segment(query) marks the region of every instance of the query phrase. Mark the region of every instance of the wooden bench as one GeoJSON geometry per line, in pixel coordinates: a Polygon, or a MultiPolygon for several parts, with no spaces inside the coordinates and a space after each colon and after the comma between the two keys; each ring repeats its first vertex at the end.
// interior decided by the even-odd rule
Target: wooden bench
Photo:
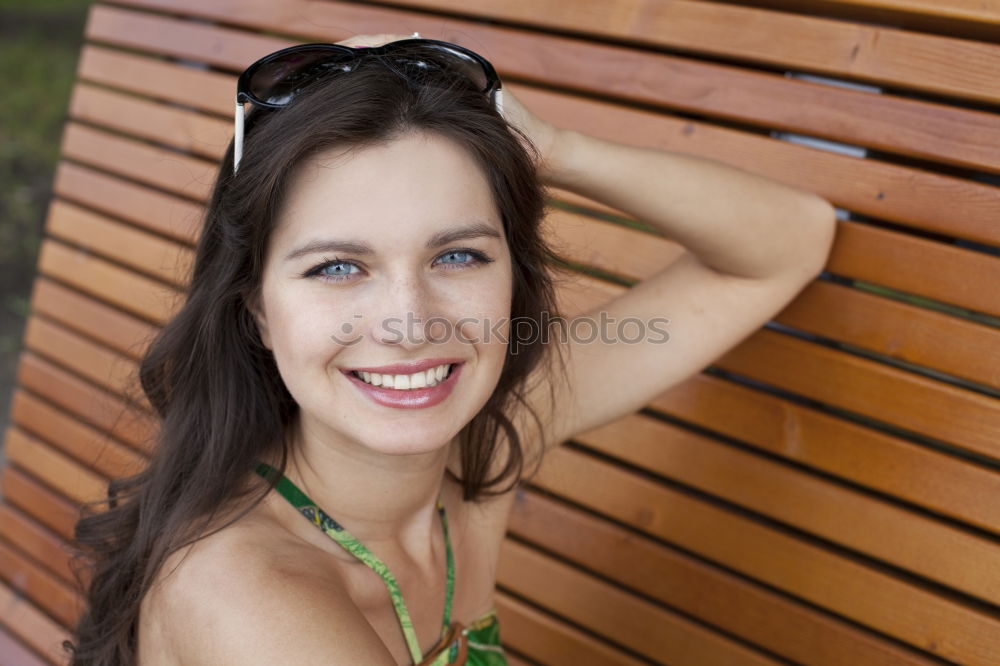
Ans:
{"type": "MultiPolygon", "coordinates": [[[[121,0],[92,6],[66,126],[13,400],[0,514],[0,663],[65,664],[60,645],[81,610],[63,544],[71,536],[79,502],[105,497],[108,480],[141,468],[154,421],[140,408],[119,419],[143,346],[179,305],[211,178],[231,136],[235,75],[260,55],[295,42],[340,40],[357,33],[410,33],[458,42],[485,54],[519,98],[550,121],[604,138],[707,156],[816,192],[839,207],[839,233],[826,272],[774,319],[700,374],[655,399],[641,412],[573,439],[554,453],[514,511],[499,570],[498,593],[504,636],[515,664],[673,666],[758,665],[872,666],[1000,663],[1000,80],[1000,5],[960,0],[650,1],[393,0],[392,6],[369,2],[241,0],[121,0]]],[[[554,189],[546,230],[579,273],[560,295],[570,313],[603,301],[675,260],[681,248],[596,202],[554,189]]]]}

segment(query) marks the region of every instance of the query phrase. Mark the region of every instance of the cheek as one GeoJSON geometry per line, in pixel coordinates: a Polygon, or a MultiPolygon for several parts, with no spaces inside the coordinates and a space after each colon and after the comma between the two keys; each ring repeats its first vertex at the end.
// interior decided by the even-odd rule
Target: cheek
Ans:
{"type": "Polygon", "coordinates": [[[456,324],[456,330],[461,336],[460,340],[474,341],[480,348],[478,352],[492,357],[505,355],[510,324],[511,292],[509,273],[499,272],[488,281],[481,282],[464,294],[462,300],[456,300],[450,307],[450,319],[456,324]]]}
{"type": "Polygon", "coordinates": [[[356,310],[349,310],[339,303],[310,298],[287,297],[274,299],[269,310],[269,324],[275,357],[279,367],[302,365],[328,359],[350,344],[356,333],[356,310]]]}

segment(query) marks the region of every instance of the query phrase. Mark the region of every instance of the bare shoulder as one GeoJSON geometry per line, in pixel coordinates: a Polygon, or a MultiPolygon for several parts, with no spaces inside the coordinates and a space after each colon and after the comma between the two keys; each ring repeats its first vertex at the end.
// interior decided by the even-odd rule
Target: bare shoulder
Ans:
{"type": "Polygon", "coordinates": [[[311,568],[297,570],[280,557],[248,540],[248,530],[230,529],[212,534],[170,555],[159,573],[155,585],[143,601],[140,624],[139,655],[141,666],[259,664],[302,663],[391,665],[395,662],[368,621],[352,601],[338,575],[311,568]]]}

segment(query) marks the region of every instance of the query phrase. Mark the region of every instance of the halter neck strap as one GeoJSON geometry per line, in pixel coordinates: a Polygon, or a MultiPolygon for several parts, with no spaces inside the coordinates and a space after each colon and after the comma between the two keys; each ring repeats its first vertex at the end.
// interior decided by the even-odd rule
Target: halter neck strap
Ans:
{"type": "MultiPolygon", "coordinates": [[[[287,477],[281,475],[274,488],[315,526],[378,574],[386,585],[414,664],[420,663],[423,659],[419,642],[397,581],[383,562],[340,524],[326,513],[287,477]]],[[[446,587],[444,613],[441,637],[445,637],[451,628],[451,615],[455,574],[453,553],[449,536],[447,518],[443,501],[439,495],[436,505],[442,525],[446,550],[446,587]]],[[[264,462],[258,462],[255,471],[264,478],[270,480],[278,471],[264,462]]]]}

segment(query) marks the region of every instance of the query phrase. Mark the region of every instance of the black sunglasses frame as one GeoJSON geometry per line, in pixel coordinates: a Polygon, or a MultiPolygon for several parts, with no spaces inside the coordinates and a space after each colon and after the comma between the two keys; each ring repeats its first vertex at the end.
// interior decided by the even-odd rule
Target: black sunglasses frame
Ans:
{"type": "MultiPolygon", "coordinates": [[[[481,92],[488,97],[502,116],[502,84],[499,76],[490,62],[474,51],[450,42],[424,38],[411,38],[391,42],[375,47],[352,47],[340,44],[324,43],[299,44],[276,51],[261,58],[249,66],[239,77],[237,83],[234,147],[234,174],[241,159],[246,102],[263,108],[276,109],[284,108],[292,99],[279,104],[260,99],[252,93],[253,78],[263,66],[277,62],[293,54],[305,51],[329,50],[332,58],[336,53],[345,56],[345,62],[367,57],[390,56],[395,52],[420,47],[443,53],[451,57],[474,61],[482,68],[486,82],[481,92]]],[[[324,59],[319,59],[308,64],[312,65],[324,59]]]]}

